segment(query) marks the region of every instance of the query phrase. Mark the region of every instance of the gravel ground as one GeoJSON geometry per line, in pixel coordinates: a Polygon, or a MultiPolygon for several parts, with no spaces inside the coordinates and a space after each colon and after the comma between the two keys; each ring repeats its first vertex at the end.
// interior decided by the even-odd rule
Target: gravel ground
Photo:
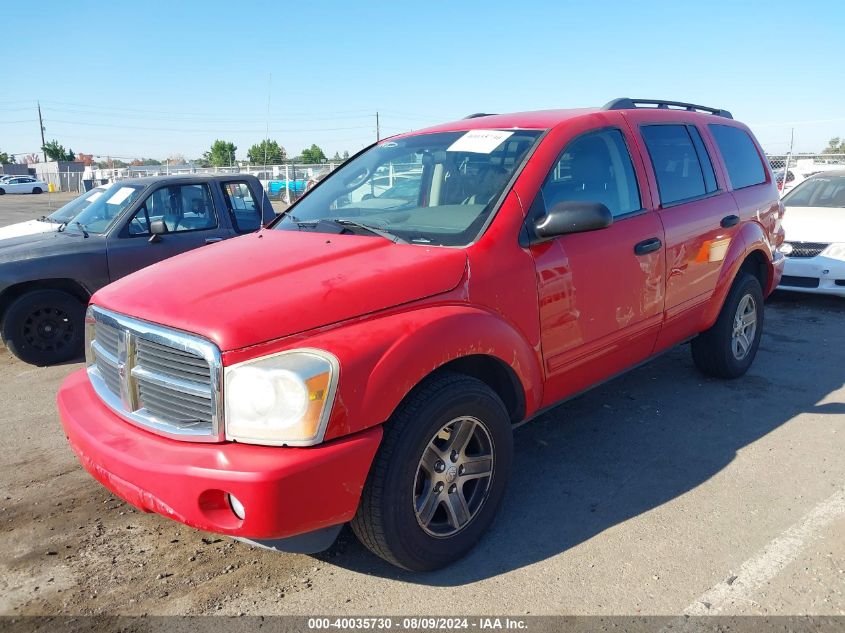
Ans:
{"type": "MultiPolygon", "coordinates": [[[[273,553],[184,527],[157,515],[142,514],[112,496],[81,469],[65,442],[53,402],[60,381],[80,364],[38,369],[21,363],[0,346],[0,427],[3,433],[0,487],[0,614],[447,614],[679,614],[684,613],[845,615],[845,344],[845,300],[778,294],[768,304],[764,339],[756,361],[747,377],[728,383],[697,374],[685,345],[554,410],[516,432],[515,474],[498,520],[471,555],[439,573],[402,573],[370,555],[345,531],[332,549],[316,557],[273,553]]],[[[0,225],[40,215],[67,195],[0,197],[0,225]]]]}

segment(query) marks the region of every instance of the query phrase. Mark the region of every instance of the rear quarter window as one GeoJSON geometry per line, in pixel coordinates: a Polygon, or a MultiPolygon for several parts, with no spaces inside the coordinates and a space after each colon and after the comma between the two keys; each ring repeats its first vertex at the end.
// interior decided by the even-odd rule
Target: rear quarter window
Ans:
{"type": "Polygon", "coordinates": [[[760,156],[754,143],[748,133],[741,129],[735,127],[715,124],[709,124],[709,129],[723,158],[733,189],[739,189],[759,184],[766,182],[766,173],[760,156]]]}

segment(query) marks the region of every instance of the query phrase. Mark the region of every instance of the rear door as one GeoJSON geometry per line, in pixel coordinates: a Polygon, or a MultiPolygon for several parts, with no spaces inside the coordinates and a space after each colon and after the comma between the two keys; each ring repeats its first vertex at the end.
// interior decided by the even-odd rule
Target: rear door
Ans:
{"type": "Polygon", "coordinates": [[[666,260],[665,320],[657,347],[663,349],[698,332],[701,312],[715,289],[728,247],[739,228],[738,208],[728,189],[722,172],[714,167],[714,151],[708,137],[691,117],[686,119],[679,113],[669,120],[649,112],[633,111],[626,114],[638,136],[648,169],[654,205],[658,210],[665,232],[666,260]]]}
{"type": "Polygon", "coordinates": [[[530,246],[537,273],[542,348],[547,377],[543,404],[552,403],[630,367],[651,354],[662,320],[664,275],[663,230],[658,216],[651,207],[641,161],[630,149],[632,141],[619,114],[603,117],[608,126],[577,133],[574,138],[563,139],[563,146],[529,211],[529,224],[557,203],[568,200],[600,202],[606,205],[614,216],[612,225],[602,230],[566,235],[530,246]]]}
{"type": "Polygon", "coordinates": [[[218,213],[208,182],[180,183],[160,186],[152,192],[119,230],[114,231],[108,240],[108,252],[109,274],[112,281],[157,262],[204,245],[225,239],[234,235],[228,225],[220,222],[218,213]],[[167,233],[151,241],[150,223],[157,220],[163,220],[168,229],[167,233]]]}

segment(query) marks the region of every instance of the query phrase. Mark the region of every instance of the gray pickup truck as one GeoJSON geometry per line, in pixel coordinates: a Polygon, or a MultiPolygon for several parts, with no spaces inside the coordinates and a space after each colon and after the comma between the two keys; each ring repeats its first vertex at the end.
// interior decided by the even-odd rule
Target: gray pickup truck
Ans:
{"type": "Polygon", "coordinates": [[[276,216],[259,180],[252,176],[237,174],[208,176],[166,176],[124,180],[113,185],[79,214],[55,232],[4,240],[0,244],[0,333],[8,349],[24,362],[40,365],[54,364],[78,357],[83,349],[85,307],[90,296],[100,288],[130,273],[185,251],[257,230],[276,216]]]}

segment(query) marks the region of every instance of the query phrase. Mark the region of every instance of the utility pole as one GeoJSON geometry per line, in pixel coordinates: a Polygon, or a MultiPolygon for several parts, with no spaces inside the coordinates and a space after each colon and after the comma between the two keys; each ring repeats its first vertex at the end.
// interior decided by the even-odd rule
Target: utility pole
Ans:
{"type": "Polygon", "coordinates": [[[40,101],[38,101],[38,111],[40,132],[42,143],[42,147],[44,162],[47,163],[46,151],[43,149],[46,144],[44,135],[45,129],[43,123],[41,110],[40,105],[40,101]]]}
{"type": "Polygon", "coordinates": [[[379,114],[377,111],[375,115],[376,123],[376,132],[377,142],[381,141],[380,140],[380,133],[379,118],[379,114]]]}

